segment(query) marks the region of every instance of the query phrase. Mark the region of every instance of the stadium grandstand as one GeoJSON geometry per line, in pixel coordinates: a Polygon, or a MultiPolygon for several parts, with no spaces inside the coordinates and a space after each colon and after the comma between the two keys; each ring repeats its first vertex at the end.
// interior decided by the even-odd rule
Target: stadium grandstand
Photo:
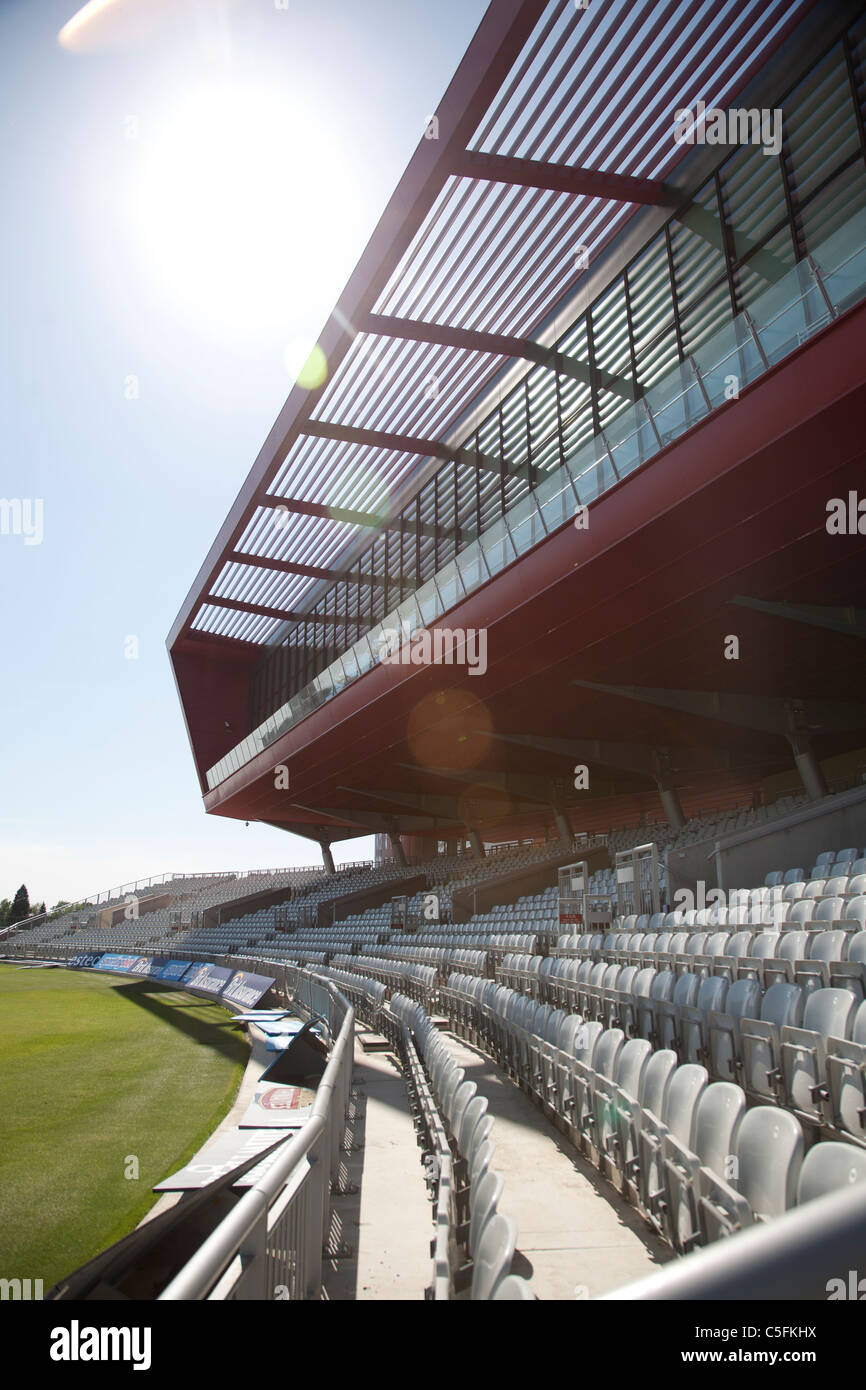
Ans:
{"type": "Polygon", "coordinates": [[[294,386],[178,614],[167,643],[206,813],[264,823],[315,843],[322,865],[252,874],[162,875],[14,927],[0,942],[4,958],[163,976],[251,1010],[252,1072],[312,1093],[302,1123],[238,1120],[216,1207],[204,1208],[184,1172],[165,1181],[154,1219],[51,1291],[54,1298],[254,1299],[607,1300],[826,1300],[856,1266],[866,1239],[866,530],[866,434],[866,17],[862,3],[493,0],[318,341],[319,384],[294,386]],[[333,844],[374,834],[377,859],[334,868],[333,844]],[[247,1175],[268,1142],[292,1136],[247,1175]]]}

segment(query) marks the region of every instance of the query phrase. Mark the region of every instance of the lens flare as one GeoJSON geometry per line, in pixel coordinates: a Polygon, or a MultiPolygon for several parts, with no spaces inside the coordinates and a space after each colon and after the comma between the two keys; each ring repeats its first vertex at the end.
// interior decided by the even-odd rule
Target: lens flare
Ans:
{"type": "Polygon", "coordinates": [[[308,343],[296,341],[289,344],[284,355],[285,364],[290,377],[297,385],[306,390],[316,389],[324,384],[328,376],[328,367],[326,357],[320,346],[315,343],[311,350],[308,343]]]}
{"type": "Polygon", "coordinates": [[[422,698],[411,711],[408,722],[407,737],[412,754],[418,764],[430,769],[449,768],[464,770],[474,767],[486,757],[491,745],[492,718],[486,706],[468,691],[454,688],[434,692],[422,698]]]}

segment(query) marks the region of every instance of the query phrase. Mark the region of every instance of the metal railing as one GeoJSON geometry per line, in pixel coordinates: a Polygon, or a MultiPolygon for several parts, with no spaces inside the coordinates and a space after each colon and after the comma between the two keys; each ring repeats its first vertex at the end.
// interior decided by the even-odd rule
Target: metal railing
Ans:
{"type": "MultiPolygon", "coordinates": [[[[314,1300],[321,1298],[323,1253],[328,1233],[331,1187],[336,1182],[351,1090],[354,1049],[354,1009],[333,983],[320,976],[281,965],[273,966],[276,992],[292,999],[294,1009],[326,1022],[332,1042],[331,1054],[315,1096],[311,1116],[264,1175],[247,1192],[164,1289],[160,1301],[262,1299],[314,1300]]],[[[263,963],[233,958],[228,962],[240,968],[263,963]]]]}
{"type": "Polygon", "coordinates": [[[759,1225],[673,1262],[657,1273],[603,1295],[603,1300],[686,1300],[690,1301],[767,1300],[796,1300],[827,1301],[832,1282],[847,1289],[850,1271],[862,1268],[863,1251],[866,1246],[866,1200],[861,1186],[857,1185],[822,1196],[775,1218],[771,1223],[759,1225]]]}

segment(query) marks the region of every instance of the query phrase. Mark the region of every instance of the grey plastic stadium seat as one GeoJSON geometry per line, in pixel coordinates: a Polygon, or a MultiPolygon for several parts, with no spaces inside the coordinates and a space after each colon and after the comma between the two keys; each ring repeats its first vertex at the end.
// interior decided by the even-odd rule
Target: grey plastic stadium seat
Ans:
{"type": "Polygon", "coordinates": [[[781,936],[779,931],[762,931],[755,936],[750,949],[750,957],[757,959],[763,959],[772,958],[776,953],[776,948],[781,936]]]}
{"type": "Polygon", "coordinates": [[[624,1093],[632,1099],[637,1100],[641,1091],[643,1074],[652,1052],[651,1044],[645,1039],[635,1038],[627,1041],[618,1054],[615,1079],[617,1087],[621,1088],[624,1093]]]}
{"type": "Polygon", "coordinates": [[[787,870],[783,876],[783,881],[785,885],[790,885],[795,883],[802,884],[805,877],[805,868],[798,867],[787,870]]]}
{"type": "Polygon", "coordinates": [[[806,900],[820,897],[824,895],[824,887],[826,880],[822,877],[813,877],[805,884],[802,898],[806,900]]]}
{"type": "Polygon", "coordinates": [[[740,1031],[742,1020],[760,1017],[761,987],[757,979],[741,978],[731,985],[726,996],[723,1012],[712,1011],[708,1016],[706,1024],[709,1042],[711,1074],[721,1080],[737,1080],[742,1071],[742,1055],[740,1031]]]}
{"type": "Polygon", "coordinates": [[[654,1114],[660,1119],[663,1113],[666,1094],[673,1073],[677,1065],[676,1054],[670,1050],[660,1050],[652,1054],[642,1074],[641,1091],[639,1098],[641,1108],[654,1114]]]}
{"type": "Polygon", "coordinates": [[[811,921],[816,911],[815,900],[810,898],[802,898],[801,900],[794,903],[787,919],[791,922],[799,924],[807,923],[811,921]]]}
{"type": "Polygon", "coordinates": [[[728,931],[722,929],[709,934],[703,949],[703,954],[713,957],[723,955],[726,951],[727,946],[730,939],[730,935],[728,931]]]}
{"type": "Polygon", "coordinates": [[[707,1063],[709,1059],[709,1038],[708,1023],[710,1013],[723,1013],[730,983],[726,976],[709,975],[698,979],[697,995],[692,1005],[679,1004],[679,1025],[680,1055],[683,1061],[707,1063]]]}
{"type": "Polygon", "coordinates": [[[745,930],[739,930],[730,934],[725,950],[724,955],[733,959],[748,957],[751,953],[751,949],[754,937],[754,932],[745,930]]]}
{"type": "Polygon", "coordinates": [[[866,1182],[866,1151],[847,1143],[826,1141],[814,1145],[805,1157],[800,1170],[797,1192],[797,1204],[799,1205],[844,1188],[855,1183],[866,1182]]]}
{"type": "Polygon", "coordinates": [[[782,1214],[795,1205],[799,1175],[804,1151],[803,1133],[797,1120],[785,1111],[765,1105],[746,1112],[737,1132],[736,1151],[737,1171],[731,1185],[747,1200],[755,1220],[765,1220],[782,1214]]]}
{"type": "Polygon", "coordinates": [[[472,1186],[470,1198],[470,1217],[469,1248],[470,1254],[474,1255],[488,1221],[495,1215],[504,1186],[504,1180],[501,1174],[489,1168],[477,1185],[472,1186]]]}
{"type": "Polygon", "coordinates": [[[479,1241],[475,1255],[471,1293],[472,1301],[486,1301],[492,1299],[497,1287],[509,1273],[516,1245],[517,1235],[516,1224],[509,1218],[497,1213],[488,1221],[479,1241]]]}
{"type": "Polygon", "coordinates": [[[778,1099],[782,1077],[780,1068],[781,1030],[783,1026],[801,1026],[804,1004],[803,992],[800,986],[780,982],[772,985],[767,991],[762,1002],[760,1020],[744,1019],[739,1023],[743,1065],[743,1084],[747,1093],[763,1099],[778,1099]]]}
{"type": "Polygon", "coordinates": [[[465,1108],[460,1118],[456,1132],[456,1137],[458,1152],[466,1158],[472,1152],[475,1141],[474,1137],[477,1126],[482,1122],[487,1113],[489,1103],[485,1097],[475,1095],[465,1108]]]}
{"type": "MultiPolygon", "coordinates": [[[[702,1066],[687,1064],[672,1070],[667,1079],[659,1112],[646,1103],[642,1107],[638,1137],[638,1183],[641,1202],[652,1223],[661,1231],[665,1231],[669,1219],[662,1201],[666,1194],[662,1151],[665,1138],[669,1135],[686,1151],[690,1151],[697,1103],[708,1082],[707,1072],[702,1066]]],[[[648,1096],[648,1087],[645,1081],[644,1096],[648,1096]]]]}
{"type": "Polygon", "coordinates": [[[862,928],[866,928],[866,894],[859,894],[855,896],[849,896],[842,912],[842,916],[845,920],[859,923],[862,928]]]}
{"type": "Polygon", "coordinates": [[[711,1085],[704,1091],[698,1106],[695,1125],[695,1147],[699,1168],[691,1184],[682,1191],[673,1190],[680,1199],[680,1236],[686,1230],[688,1234],[682,1241],[683,1253],[698,1243],[705,1244],[749,1224],[752,1218],[748,1202],[732,1185],[739,1129],[745,1113],[745,1096],[740,1087],[722,1082],[711,1085]]]}
{"type": "Polygon", "coordinates": [[[822,896],[827,897],[846,897],[850,896],[849,889],[850,877],[839,875],[826,880],[822,896]]]}
{"type": "Polygon", "coordinates": [[[474,1141],[474,1153],[470,1156],[469,1169],[469,1178],[471,1187],[475,1188],[489,1168],[496,1147],[488,1137],[481,1142],[474,1141]]]}
{"type": "Polygon", "coordinates": [[[814,915],[813,920],[828,922],[839,920],[845,916],[846,900],[840,896],[827,896],[818,902],[814,915]]]}
{"type": "Polygon", "coordinates": [[[801,1027],[784,1026],[781,1031],[781,1060],[786,1102],[793,1110],[816,1123],[830,1120],[829,1104],[830,1094],[826,1082],[826,1039],[830,1037],[846,1039],[853,1022],[856,1002],[853,994],[846,990],[823,988],[813,992],[806,998],[801,1027]]]}

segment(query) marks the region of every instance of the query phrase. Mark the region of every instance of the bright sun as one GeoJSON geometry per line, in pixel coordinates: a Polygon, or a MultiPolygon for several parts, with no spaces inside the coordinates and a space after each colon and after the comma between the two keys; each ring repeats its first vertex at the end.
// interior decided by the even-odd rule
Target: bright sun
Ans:
{"type": "Polygon", "coordinates": [[[294,375],[310,351],[309,327],[322,321],[321,303],[333,303],[346,276],[347,235],[356,203],[336,136],[313,98],[300,92],[269,91],[234,77],[212,79],[164,112],[158,131],[141,130],[140,158],[134,178],[134,220],[148,269],[174,299],[183,301],[204,327],[250,341],[274,328],[284,334],[287,367],[294,375]]]}

